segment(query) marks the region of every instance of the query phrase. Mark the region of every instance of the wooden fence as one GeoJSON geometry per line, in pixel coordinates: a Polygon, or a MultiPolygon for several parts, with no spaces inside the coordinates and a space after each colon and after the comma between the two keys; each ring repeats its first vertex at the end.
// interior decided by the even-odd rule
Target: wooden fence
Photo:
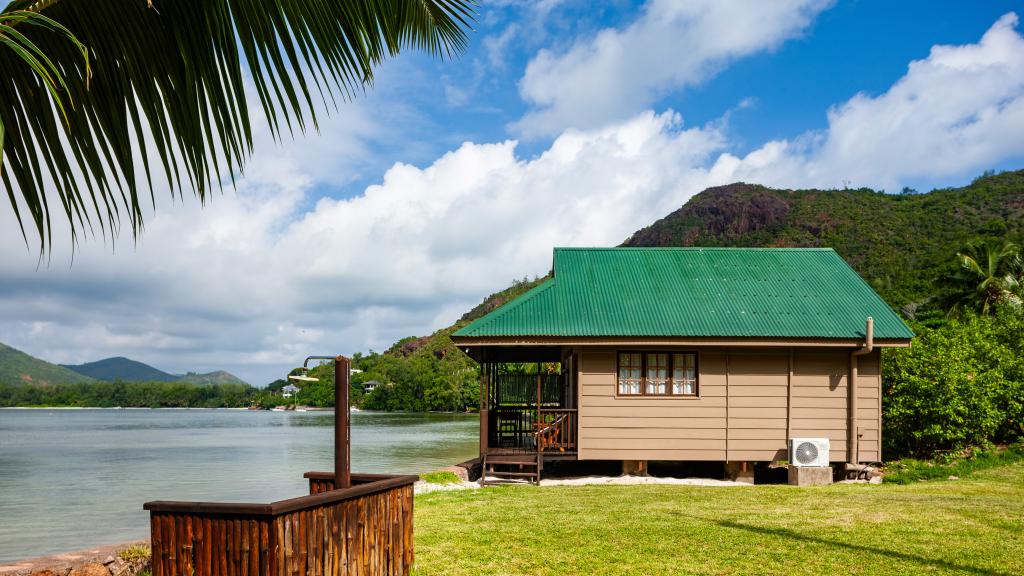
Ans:
{"type": "Polygon", "coordinates": [[[334,491],[333,473],[306,473],[310,483],[310,495],[268,504],[244,504],[158,501],[146,503],[144,507],[151,515],[153,576],[388,576],[409,574],[413,563],[413,485],[417,476],[369,475],[352,474],[352,487],[334,491]]]}

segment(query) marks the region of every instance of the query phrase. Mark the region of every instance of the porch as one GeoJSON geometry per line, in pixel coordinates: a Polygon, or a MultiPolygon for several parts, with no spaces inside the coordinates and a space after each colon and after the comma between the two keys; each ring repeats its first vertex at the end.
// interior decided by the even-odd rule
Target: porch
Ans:
{"type": "Polygon", "coordinates": [[[576,400],[575,356],[568,350],[565,354],[560,347],[539,347],[535,348],[500,348],[479,350],[481,369],[480,454],[483,471],[480,482],[487,484],[489,478],[539,480],[545,462],[557,460],[576,460],[578,451],[578,418],[576,400]]]}

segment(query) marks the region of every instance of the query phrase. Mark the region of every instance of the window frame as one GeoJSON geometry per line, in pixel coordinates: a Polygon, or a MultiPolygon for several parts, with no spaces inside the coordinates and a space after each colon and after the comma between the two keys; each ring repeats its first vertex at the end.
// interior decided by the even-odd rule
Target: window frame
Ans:
{"type": "Polygon", "coordinates": [[[688,399],[700,398],[700,385],[699,352],[695,350],[627,350],[616,350],[615,397],[622,398],[665,398],[688,399]],[[673,358],[675,354],[692,354],[694,363],[694,394],[681,394],[673,393],[673,388],[675,383],[674,374],[673,358]],[[621,365],[621,354],[640,354],[641,358],[640,383],[640,394],[620,393],[621,365]],[[648,358],[648,354],[666,354],[668,362],[667,367],[667,377],[665,381],[666,393],[647,393],[648,358]]]}

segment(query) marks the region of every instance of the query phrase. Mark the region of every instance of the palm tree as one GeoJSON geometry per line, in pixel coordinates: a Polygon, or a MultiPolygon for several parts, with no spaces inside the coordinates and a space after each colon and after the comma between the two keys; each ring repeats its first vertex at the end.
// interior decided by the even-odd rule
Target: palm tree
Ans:
{"type": "Polygon", "coordinates": [[[950,315],[957,316],[962,310],[969,309],[984,315],[992,313],[998,304],[1019,304],[1022,264],[1022,257],[1019,247],[1015,244],[1004,240],[989,239],[970,243],[956,255],[958,266],[957,272],[947,278],[949,285],[953,290],[945,300],[950,315]]]}
{"type": "Polygon", "coordinates": [[[0,14],[0,178],[27,244],[31,234],[38,237],[42,254],[54,243],[51,211],[64,212],[74,244],[83,230],[116,236],[125,213],[134,238],[141,232],[143,197],[148,193],[153,203],[154,180],[168,183],[177,197],[190,189],[203,203],[212,190],[234,182],[252,151],[252,130],[245,83],[249,79],[275,139],[318,127],[318,104],[330,108],[361,93],[372,81],[374,67],[408,47],[446,58],[465,49],[475,0],[13,0],[0,14]]]}

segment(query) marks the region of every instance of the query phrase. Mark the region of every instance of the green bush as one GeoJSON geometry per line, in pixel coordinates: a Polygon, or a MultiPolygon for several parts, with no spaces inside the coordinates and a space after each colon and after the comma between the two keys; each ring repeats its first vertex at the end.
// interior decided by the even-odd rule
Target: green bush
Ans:
{"type": "Polygon", "coordinates": [[[994,317],[969,317],[934,328],[914,326],[918,335],[910,349],[888,350],[883,365],[883,417],[885,424],[885,452],[888,457],[918,456],[929,457],[937,451],[949,451],[992,442],[1011,442],[1024,436],[1024,315],[1011,311],[1004,311],[994,317]]]}

